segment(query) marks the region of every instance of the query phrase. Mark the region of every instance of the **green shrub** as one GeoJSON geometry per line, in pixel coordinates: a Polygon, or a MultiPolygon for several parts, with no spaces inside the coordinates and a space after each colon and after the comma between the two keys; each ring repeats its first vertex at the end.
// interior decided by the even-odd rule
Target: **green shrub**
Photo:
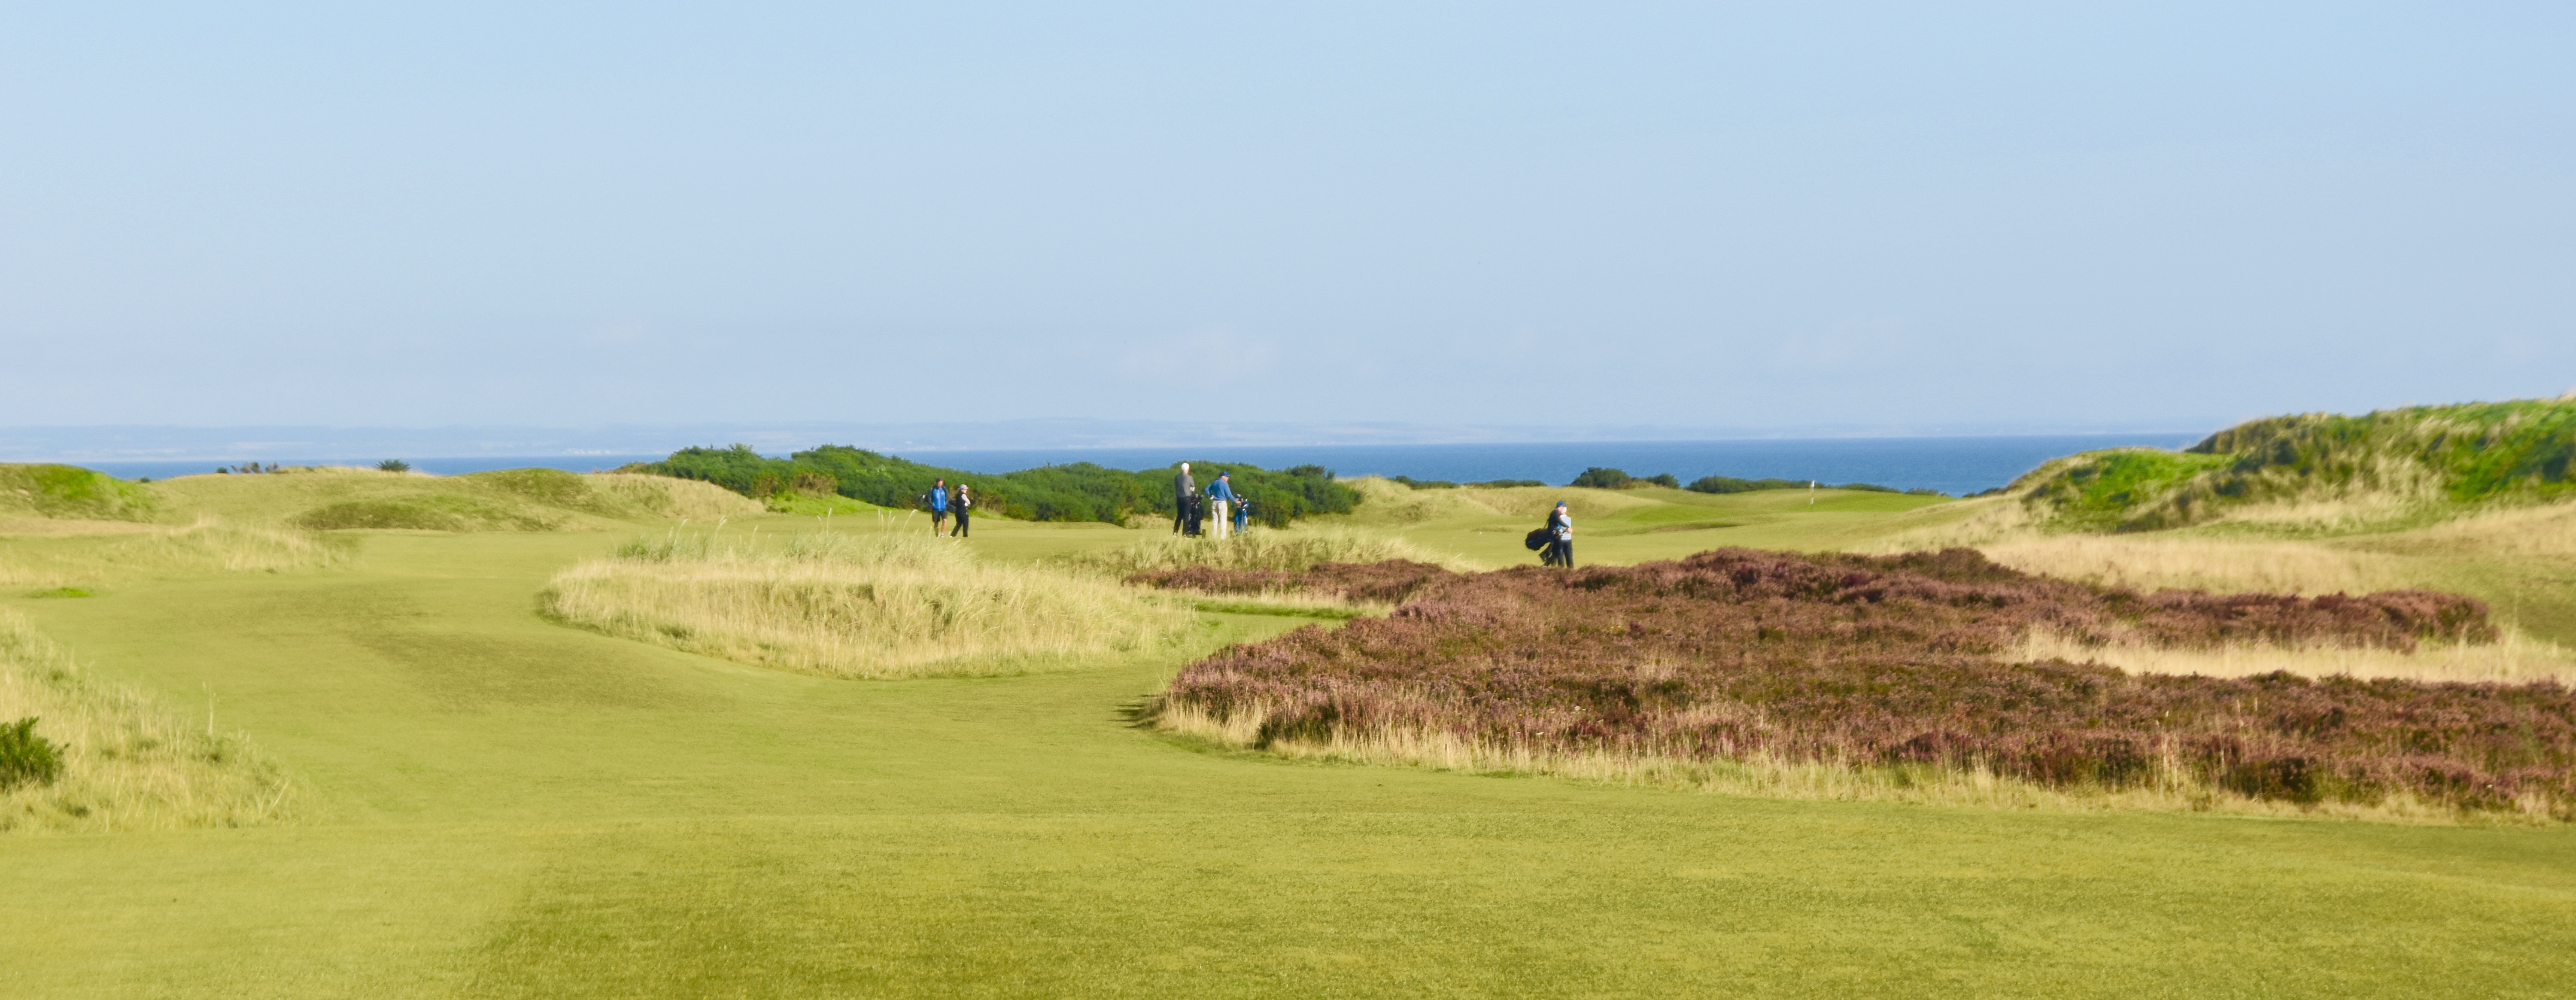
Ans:
{"type": "Polygon", "coordinates": [[[1590,467],[1568,484],[1569,487],[1585,487],[1609,489],[1630,489],[1651,485],[1680,488],[1681,484],[1676,477],[1668,473],[1647,477],[1634,477],[1616,468],[1590,467]]]}
{"type": "Polygon", "coordinates": [[[402,473],[410,471],[411,465],[402,459],[387,459],[376,464],[375,468],[382,471],[397,473],[402,473]]]}
{"type": "Polygon", "coordinates": [[[1610,489],[1624,488],[1634,479],[1623,471],[1615,468],[1591,467],[1567,484],[1570,487],[1584,487],[1610,489]]]}
{"type": "Polygon", "coordinates": [[[0,789],[12,788],[22,784],[50,784],[59,777],[63,766],[60,752],[50,741],[33,731],[38,719],[30,716],[13,723],[0,723],[0,789]]]}

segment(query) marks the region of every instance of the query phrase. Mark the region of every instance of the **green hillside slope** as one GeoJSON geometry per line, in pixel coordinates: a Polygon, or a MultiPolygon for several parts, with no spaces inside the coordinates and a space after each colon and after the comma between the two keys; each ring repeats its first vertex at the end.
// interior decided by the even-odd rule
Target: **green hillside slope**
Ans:
{"type": "Polygon", "coordinates": [[[145,487],[88,469],[58,464],[0,464],[0,514],[19,514],[43,517],[106,520],[144,520],[152,514],[157,503],[145,487]]]}
{"type": "Polygon", "coordinates": [[[2088,530],[2156,530],[2216,521],[2255,507],[2337,503],[2362,508],[2374,520],[2417,520],[2499,500],[2547,500],[2569,494],[2571,458],[2576,458],[2576,398],[2407,407],[2355,416],[2314,414],[2265,418],[2220,431],[2183,452],[2130,449],[2088,453],[2054,461],[2015,483],[2013,490],[2047,520],[2088,530]]]}

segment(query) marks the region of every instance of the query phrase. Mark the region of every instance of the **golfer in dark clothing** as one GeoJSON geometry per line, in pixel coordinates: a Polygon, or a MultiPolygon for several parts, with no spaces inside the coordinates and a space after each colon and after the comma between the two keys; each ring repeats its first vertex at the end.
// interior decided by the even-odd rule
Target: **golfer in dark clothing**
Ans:
{"type": "Polygon", "coordinates": [[[1548,523],[1553,532],[1547,555],[1552,563],[1569,569],[1573,567],[1571,548],[1571,522],[1570,513],[1565,503],[1560,500],[1550,515],[1548,523]]]}
{"type": "Polygon", "coordinates": [[[954,489],[954,495],[950,502],[956,521],[953,537],[968,537],[970,522],[970,510],[974,503],[969,488],[965,483],[959,483],[954,489]]]}
{"type": "Polygon", "coordinates": [[[1190,473],[1188,463],[1181,463],[1175,481],[1175,532],[1193,536],[1197,534],[1194,513],[1194,503],[1197,493],[1195,482],[1190,473]]]}

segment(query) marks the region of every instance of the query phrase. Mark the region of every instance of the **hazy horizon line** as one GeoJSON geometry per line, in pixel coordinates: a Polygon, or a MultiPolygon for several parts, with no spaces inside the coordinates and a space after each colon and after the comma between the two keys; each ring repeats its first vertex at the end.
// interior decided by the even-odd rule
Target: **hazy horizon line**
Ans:
{"type": "Polygon", "coordinates": [[[1394,423],[1208,423],[1187,425],[1194,433],[1166,421],[1030,419],[956,424],[866,424],[851,422],[785,422],[754,424],[612,424],[583,428],[519,425],[455,425],[428,428],[249,425],[194,427],[163,425],[90,425],[0,428],[0,461],[73,461],[308,460],[667,454],[684,447],[747,444],[766,455],[838,443],[880,452],[1095,451],[1148,448],[1385,447],[1723,441],[2064,437],[2206,433],[2220,425],[2155,427],[2133,423],[2046,428],[1965,424],[1912,426],[1824,425],[1780,428],[1617,425],[1578,427],[1527,425],[1429,425],[1394,423]]]}

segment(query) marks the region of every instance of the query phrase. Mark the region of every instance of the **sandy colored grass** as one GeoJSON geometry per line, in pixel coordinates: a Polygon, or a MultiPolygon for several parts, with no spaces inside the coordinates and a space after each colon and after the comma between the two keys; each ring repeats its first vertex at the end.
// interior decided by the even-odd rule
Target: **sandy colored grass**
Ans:
{"type": "Polygon", "coordinates": [[[794,535],[781,548],[682,533],[629,545],[615,557],[586,561],[555,576],[543,594],[545,610],[562,621],[614,635],[737,661],[831,676],[873,678],[1012,673],[1063,665],[1085,655],[1153,649],[1184,631],[1191,615],[1165,599],[1094,576],[1054,567],[982,563],[959,541],[912,533],[794,535]]]}
{"type": "Polygon", "coordinates": [[[2549,802],[2539,799],[2518,803],[2516,811],[2467,813],[2400,793],[2369,805],[2328,801],[2310,804],[2255,799],[2213,787],[2170,759],[2143,782],[2121,787],[2051,787],[1995,773],[1982,767],[1862,764],[1834,761],[1795,761],[1759,756],[1736,759],[1699,759],[1677,755],[1571,752],[1477,741],[1443,731],[1338,728],[1327,738],[1260,738],[1268,713],[1257,708],[1220,717],[1194,704],[1161,700],[1147,714],[1156,728],[1241,750],[1255,750],[1287,758],[1490,774],[1542,775],[1623,785],[1809,801],[1883,801],[2014,810],[2212,812],[2254,815],[2305,815],[2420,823],[2554,823],[2549,802]]]}
{"type": "Polygon", "coordinates": [[[2399,560],[2380,554],[2292,541],[2237,541],[2191,537],[2050,535],[1991,542],[1978,547],[1993,561],[2023,572],[2146,591],[2169,588],[2232,592],[2266,592],[2310,596],[2335,593],[2363,593],[2409,586],[2399,560]]]}
{"type": "Polygon", "coordinates": [[[765,507],[759,502],[708,482],[636,473],[592,473],[586,477],[595,487],[612,496],[654,515],[699,523],[711,523],[730,518],[739,518],[761,513],[765,507]]]}
{"type": "Polygon", "coordinates": [[[1339,480],[1360,492],[1364,499],[1354,513],[1323,519],[1361,525],[1411,525],[1442,520],[1504,518],[1529,521],[1535,528],[1559,500],[1565,501],[1577,522],[1658,505],[1660,501],[1636,492],[1572,487],[1467,487],[1418,489],[1375,476],[1339,480]]]}
{"type": "Polygon", "coordinates": [[[2096,662],[2132,672],[2233,677],[2282,672],[2314,678],[2345,675],[2361,678],[2394,678],[2424,681],[2527,683],[2544,679],[2576,684],[2576,651],[2508,629],[2499,641],[2486,644],[2427,644],[2412,653],[2389,649],[2328,645],[2298,647],[2246,644],[2204,650],[2158,648],[2140,643],[2090,644],[2054,633],[2036,632],[2027,635],[2009,655],[2018,662],[2058,659],[2074,662],[2096,662]]]}
{"type": "Polygon", "coordinates": [[[23,616],[0,610],[0,721],[37,717],[36,733],[58,746],[65,764],[62,777],[46,785],[22,785],[0,792],[0,831],[102,831],[237,826],[277,822],[292,817],[297,805],[293,782],[258,756],[243,736],[218,730],[212,715],[185,718],[135,689],[89,676],[64,649],[34,630],[23,616]]]}
{"type": "Polygon", "coordinates": [[[2565,502],[2541,506],[2498,509],[2381,540],[2372,539],[2373,545],[2407,549],[2427,549],[2452,555],[2551,558],[2576,557],[2576,503],[2565,502]]]}
{"type": "Polygon", "coordinates": [[[1372,563],[1398,559],[1440,564],[1455,569],[1481,568],[1459,558],[1432,552],[1392,532],[1345,526],[1254,530],[1224,540],[1157,534],[1119,548],[1077,556],[1071,564],[1123,577],[1141,572],[1203,566],[1220,569],[1302,571],[1320,563],[1372,563]]]}
{"type": "Polygon", "coordinates": [[[45,539],[46,545],[21,544],[0,548],[0,587],[47,587],[154,576],[257,572],[271,573],[334,567],[347,564],[353,557],[351,547],[333,544],[311,532],[279,527],[232,524],[207,515],[186,526],[140,525],[113,532],[73,532],[45,539]]]}

